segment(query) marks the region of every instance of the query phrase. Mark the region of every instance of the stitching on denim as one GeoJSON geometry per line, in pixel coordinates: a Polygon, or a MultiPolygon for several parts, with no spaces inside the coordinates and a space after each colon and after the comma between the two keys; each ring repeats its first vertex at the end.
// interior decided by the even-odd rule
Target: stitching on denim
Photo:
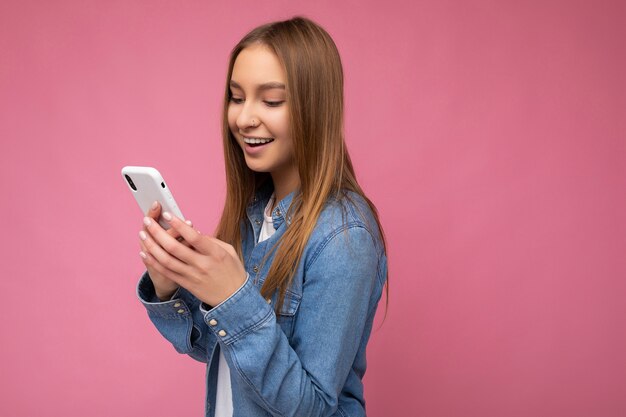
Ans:
{"type": "Polygon", "coordinates": [[[287,293],[289,297],[287,300],[287,298],[281,307],[279,312],[278,312],[277,316],[288,317],[294,317],[296,314],[298,309],[301,302],[301,296],[295,293],[288,290],[287,293]],[[287,311],[285,313],[285,305],[288,301],[287,311]],[[291,310],[292,305],[296,305],[292,313],[291,310]]]}
{"type": "Polygon", "coordinates": [[[359,227],[360,225],[355,222],[348,222],[350,223],[345,223],[340,226],[331,232],[316,248],[309,262],[305,265],[305,269],[309,269],[318,258],[320,254],[332,239],[340,233],[353,227],[359,227]]]}
{"type": "Polygon", "coordinates": [[[270,309],[268,313],[258,322],[254,325],[245,329],[238,333],[234,336],[230,337],[228,341],[225,340],[224,342],[226,345],[230,345],[249,333],[263,326],[266,322],[270,320],[273,314],[273,310],[270,309]]]}
{"type": "MultiPolygon", "coordinates": [[[[153,317],[165,319],[170,320],[185,320],[191,314],[187,311],[182,314],[176,313],[178,314],[168,313],[170,312],[152,311],[148,311],[148,315],[153,317]]],[[[166,310],[170,310],[169,306],[166,310]]]]}
{"type": "Polygon", "coordinates": [[[356,221],[352,221],[341,226],[336,229],[326,237],[324,241],[320,243],[314,252],[312,257],[308,263],[304,268],[308,269],[314,264],[325,247],[329,244],[331,240],[335,238],[338,234],[353,228],[360,228],[366,231],[375,242],[375,240],[372,234],[368,228],[361,222],[356,221]]]}

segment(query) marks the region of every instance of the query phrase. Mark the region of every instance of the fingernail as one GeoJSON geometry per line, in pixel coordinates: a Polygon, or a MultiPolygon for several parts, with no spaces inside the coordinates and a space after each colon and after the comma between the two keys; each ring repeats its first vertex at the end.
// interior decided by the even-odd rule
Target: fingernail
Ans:
{"type": "Polygon", "coordinates": [[[152,210],[156,210],[158,207],[158,202],[156,201],[152,204],[151,208],[152,210]]]}
{"type": "Polygon", "coordinates": [[[185,223],[190,226],[192,226],[192,222],[190,220],[186,220],[185,223]]]}
{"type": "Polygon", "coordinates": [[[139,234],[139,236],[141,240],[145,240],[147,239],[147,235],[144,231],[140,231],[139,234]]]}
{"type": "Polygon", "coordinates": [[[165,220],[170,221],[172,220],[172,215],[168,212],[163,212],[162,215],[165,220]]]}
{"type": "Polygon", "coordinates": [[[139,252],[140,257],[144,258],[142,259],[147,259],[147,255],[142,251],[139,252]]]}
{"type": "Polygon", "coordinates": [[[143,222],[145,226],[149,226],[151,225],[151,221],[149,217],[144,217],[143,220],[143,222]]]}

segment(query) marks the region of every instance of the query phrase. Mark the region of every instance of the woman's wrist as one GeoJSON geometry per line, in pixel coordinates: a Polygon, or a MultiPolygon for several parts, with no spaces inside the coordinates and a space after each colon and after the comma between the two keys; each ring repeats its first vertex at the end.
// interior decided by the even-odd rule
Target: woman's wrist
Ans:
{"type": "Polygon", "coordinates": [[[158,299],[163,302],[168,301],[169,301],[177,290],[178,288],[175,289],[171,291],[160,291],[155,288],[155,293],[158,299]]]}

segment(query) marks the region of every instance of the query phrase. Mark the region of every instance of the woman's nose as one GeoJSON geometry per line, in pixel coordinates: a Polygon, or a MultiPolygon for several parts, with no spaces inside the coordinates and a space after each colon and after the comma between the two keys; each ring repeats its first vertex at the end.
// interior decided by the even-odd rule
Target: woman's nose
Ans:
{"type": "Polygon", "coordinates": [[[239,129],[244,130],[253,127],[257,127],[260,122],[258,117],[255,117],[254,112],[252,106],[248,103],[244,103],[241,111],[236,120],[237,125],[239,129]]]}

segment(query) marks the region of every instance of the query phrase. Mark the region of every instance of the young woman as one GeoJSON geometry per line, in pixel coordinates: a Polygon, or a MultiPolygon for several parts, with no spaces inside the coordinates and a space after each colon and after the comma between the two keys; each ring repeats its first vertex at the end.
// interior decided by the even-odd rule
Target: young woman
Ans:
{"type": "Polygon", "coordinates": [[[387,276],[385,245],[376,211],[357,183],[343,137],[343,74],[339,54],[330,36],[315,23],[300,17],[255,28],[234,47],[230,58],[224,103],[223,136],[227,184],[226,203],[214,238],[203,234],[169,213],[162,214],[172,227],[165,232],[155,220],[161,213],[157,202],[146,216],[140,236],[141,256],[147,270],[138,283],[138,296],[155,326],[177,350],[207,364],[206,416],[365,416],[365,404],[362,380],[366,367],[366,348],[376,310],[387,276]]]}

